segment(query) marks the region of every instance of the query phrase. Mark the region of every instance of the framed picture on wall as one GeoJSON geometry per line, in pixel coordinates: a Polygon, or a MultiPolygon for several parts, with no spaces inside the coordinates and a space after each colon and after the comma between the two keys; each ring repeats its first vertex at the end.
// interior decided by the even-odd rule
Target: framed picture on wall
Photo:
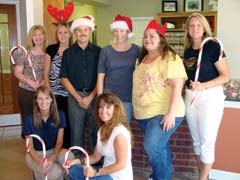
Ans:
{"type": "Polygon", "coordinates": [[[184,11],[202,11],[203,9],[203,0],[184,0],[184,11]]]}
{"type": "Polygon", "coordinates": [[[162,1],[162,12],[177,12],[177,1],[162,1]]]}

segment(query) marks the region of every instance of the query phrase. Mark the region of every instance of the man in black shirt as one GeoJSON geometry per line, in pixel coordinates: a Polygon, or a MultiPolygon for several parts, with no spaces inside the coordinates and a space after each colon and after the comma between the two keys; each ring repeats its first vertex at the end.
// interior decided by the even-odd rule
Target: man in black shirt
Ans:
{"type": "Polygon", "coordinates": [[[88,123],[89,149],[89,153],[92,153],[96,144],[97,132],[94,117],[93,119],[94,100],[96,93],[97,70],[99,54],[101,49],[99,46],[92,44],[89,40],[95,28],[94,19],[91,15],[74,20],[71,26],[71,30],[75,35],[77,40],[74,44],[64,51],[62,59],[61,69],[60,74],[61,82],[62,84],[70,94],[68,100],[69,117],[71,132],[71,146],[80,146],[84,148],[84,134],[85,124],[88,123]]]}

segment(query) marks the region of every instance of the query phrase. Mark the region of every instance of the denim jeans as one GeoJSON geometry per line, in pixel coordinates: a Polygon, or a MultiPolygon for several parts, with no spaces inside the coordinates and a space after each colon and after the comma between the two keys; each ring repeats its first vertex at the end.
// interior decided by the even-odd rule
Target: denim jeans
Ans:
{"type": "MultiPolygon", "coordinates": [[[[83,174],[83,169],[82,165],[78,164],[74,165],[70,167],[68,177],[69,175],[70,180],[85,180],[86,177],[83,174]]],[[[112,180],[111,176],[109,175],[104,175],[100,176],[90,177],[89,180],[112,180]]]]}
{"type": "Polygon", "coordinates": [[[133,107],[131,102],[122,102],[125,110],[126,116],[126,120],[127,118],[128,123],[130,123],[133,116],[133,107]]]}
{"type": "Polygon", "coordinates": [[[183,120],[183,117],[176,117],[175,122],[175,126],[171,129],[168,131],[164,131],[163,129],[163,125],[160,124],[164,116],[163,115],[159,115],[154,117],[146,119],[141,120],[137,121],[139,122],[140,127],[144,134],[144,148],[149,158],[150,164],[152,167],[153,172],[151,176],[153,180],[171,180],[172,173],[172,169],[171,154],[169,140],[171,136],[176,130],[179,127],[183,120]]]}
{"type": "MultiPolygon", "coordinates": [[[[93,153],[96,144],[97,138],[97,133],[96,124],[93,115],[93,111],[95,104],[95,100],[93,99],[91,103],[91,107],[88,109],[84,109],[80,107],[73,96],[69,95],[68,101],[68,105],[69,119],[71,131],[71,146],[79,146],[84,148],[84,131],[86,124],[88,124],[88,128],[89,148],[89,154],[93,153]]],[[[77,92],[83,97],[88,95],[88,94],[80,92],[77,92]]]]}

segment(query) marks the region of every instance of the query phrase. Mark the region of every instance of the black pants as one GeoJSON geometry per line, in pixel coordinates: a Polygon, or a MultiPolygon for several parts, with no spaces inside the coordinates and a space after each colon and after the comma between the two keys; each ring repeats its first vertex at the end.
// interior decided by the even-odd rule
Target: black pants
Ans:
{"type": "Polygon", "coordinates": [[[68,98],[67,96],[55,95],[56,100],[57,104],[59,110],[62,110],[65,114],[66,123],[67,125],[65,129],[64,130],[63,148],[69,148],[70,146],[71,137],[69,136],[71,135],[70,128],[69,118],[68,111],[68,98]]]}
{"type": "MultiPolygon", "coordinates": [[[[18,99],[19,106],[21,115],[21,124],[23,127],[24,121],[25,116],[26,116],[33,113],[33,104],[34,96],[35,92],[34,91],[30,91],[22,88],[19,88],[18,99]]],[[[23,134],[21,133],[22,138],[24,138],[23,134]]]]}

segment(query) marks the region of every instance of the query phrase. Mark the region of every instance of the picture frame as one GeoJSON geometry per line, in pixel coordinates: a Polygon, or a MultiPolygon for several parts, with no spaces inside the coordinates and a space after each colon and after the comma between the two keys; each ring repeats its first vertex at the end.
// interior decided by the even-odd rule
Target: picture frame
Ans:
{"type": "Polygon", "coordinates": [[[188,12],[195,11],[202,11],[203,9],[203,0],[184,0],[184,11],[188,12]]]}
{"type": "Polygon", "coordinates": [[[162,1],[162,12],[177,12],[178,10],[177,1],[162,1]]]}

